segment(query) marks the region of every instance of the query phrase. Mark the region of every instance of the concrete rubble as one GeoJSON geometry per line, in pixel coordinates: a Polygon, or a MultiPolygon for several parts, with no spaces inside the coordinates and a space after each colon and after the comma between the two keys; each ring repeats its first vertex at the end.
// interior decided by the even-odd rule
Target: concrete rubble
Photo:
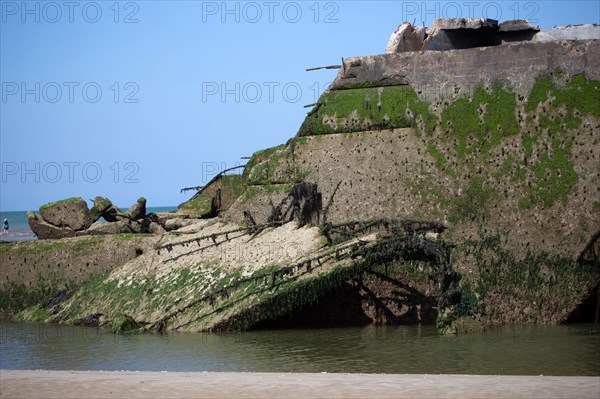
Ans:
{"type": "Polygon", "coordinates": [[[435,20],[430,28],[416,27],[407,22],[402,23],[391,36],[385,51],[386,54],[416,51],[445,51],[481,47],[496,46],[516,42],[544,42],[564,40],[600,40],[600,26],[596,24],[589,24],[559,27],[548,30],[542,30],[525,20],[511,20],[500,23],[494,19],[471,18],[448,18],[435,20]]]}
{"type": "Polygon", "coordinates": [[[160,234],[186,226],[195,222],[197,220],[187,218],[186,215],[174,214],[146,214],[146,199],[141,196],[127,211],[123,212],[108,199],[98,196],[93,201],[93,207],[89,210],[85,200],[81,198],[70,198],[41,206],[38,215],[31,211],[27,213],[29,226],[38,239],[56,239],[80,236],[132,233],[136,234],[147,233],[160,234]],[[98,221],[101,217],[105,221],[98,221]]]}

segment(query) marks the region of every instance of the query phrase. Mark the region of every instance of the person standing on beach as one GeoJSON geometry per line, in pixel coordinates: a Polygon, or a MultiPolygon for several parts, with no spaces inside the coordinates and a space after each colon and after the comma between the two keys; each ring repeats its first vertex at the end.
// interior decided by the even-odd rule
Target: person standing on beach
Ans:
{"type": "Polygon", "coordinates": [[[3,235],[8,234],[9,228],[9,223],[7,219],[5,217],[3,225],[3,235]]]}

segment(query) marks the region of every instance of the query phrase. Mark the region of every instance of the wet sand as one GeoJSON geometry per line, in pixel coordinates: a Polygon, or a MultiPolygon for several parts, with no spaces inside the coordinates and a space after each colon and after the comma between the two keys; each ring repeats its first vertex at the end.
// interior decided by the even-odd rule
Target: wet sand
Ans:
{"type": "Polygon", "coordinates": [[[162,372],[131,372],[0,370],[0,398],[9,398],[135,398],[339,398],[538,398],[583,398],[598,399],[600,395],[600,377],[495,376],[462,375],[350,374],[266,373],[162,372]]]}

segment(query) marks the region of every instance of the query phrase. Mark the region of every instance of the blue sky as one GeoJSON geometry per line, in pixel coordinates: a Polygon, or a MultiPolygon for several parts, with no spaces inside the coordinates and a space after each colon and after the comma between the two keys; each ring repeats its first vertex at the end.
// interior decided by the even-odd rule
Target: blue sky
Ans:
{"type": "Polygon", "coordinates": [[[76,195],[88,199],[99,195],[106,196],[122,207],[145,195],[150,206],[176,205],[191,196],[178,193],[180,188],[206,183],[217,171],[243,163],[242,156],[250,156],[254,151],[283,143],[295,134],[307,111],[302,106],[313,102],[335,76],[336,70],[304,72],[309,67],[339,64],[342,57],[383,53],[391,32],[405,19],[429,26],[435,17],[488,17],[503,20],[526,17],[545,30],[557,25],[600,22],[599,1],[422,2],[374,1],[221,2],[203,1],[95,1],[58,2],[1,0],[0,5],[0,79],[2,86],[0,105],[0,161],[3,169],[0,184],[0,211],[36,209],[45,203],[76,195]]]}

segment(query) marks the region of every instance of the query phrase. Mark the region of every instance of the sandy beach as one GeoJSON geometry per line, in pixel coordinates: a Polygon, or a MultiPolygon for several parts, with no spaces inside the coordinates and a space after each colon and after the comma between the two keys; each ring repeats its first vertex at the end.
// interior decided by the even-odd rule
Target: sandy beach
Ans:
{"type": "Polygon", "coordinates": [[[0,375],[0,398],[124,398],[358,398],[545,398],[584,398],[597,399],[600,395],[600,377],[501,376],[463,375],[374,374],[251,373],[177,372],[134,372],[14,370],[1,370],[0,375]]]}

